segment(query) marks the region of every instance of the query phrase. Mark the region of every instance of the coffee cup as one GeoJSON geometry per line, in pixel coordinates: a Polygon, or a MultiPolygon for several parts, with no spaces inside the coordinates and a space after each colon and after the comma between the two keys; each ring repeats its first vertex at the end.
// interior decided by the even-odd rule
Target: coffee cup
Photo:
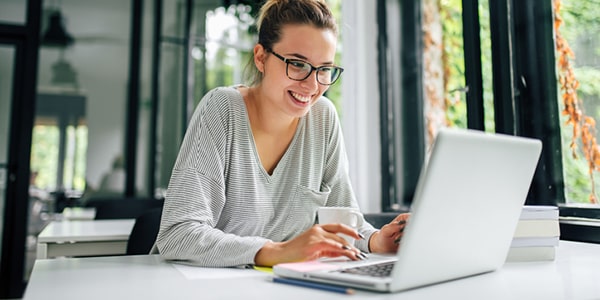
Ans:
{"type": "MultiPolygon", "coordinates": [[[[347,207],[319,207],[317,214],[319,224],[326,224],[339,223],[344,224],[355,229],[357,229],[363,225],[364,219],[362,214],[357,208],[347,207]]],[[[354,244],[354,238],[344,234],[338,234],[341,236],[350,244],[354,244]]]]}

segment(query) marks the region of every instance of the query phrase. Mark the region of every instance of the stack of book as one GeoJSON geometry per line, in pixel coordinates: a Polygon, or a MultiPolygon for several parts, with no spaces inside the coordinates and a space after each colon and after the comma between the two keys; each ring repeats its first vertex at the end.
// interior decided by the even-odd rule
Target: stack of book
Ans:
{"type": "Polygon", "coordinates": [[[506,262],[541,261],[550,261],[555,259],[556,249],[558,245],[560,237],[559,216],[558,206],[531,206],[525,205],[523,209],[515,231],[514,237],[507,258],[506,262]]]}

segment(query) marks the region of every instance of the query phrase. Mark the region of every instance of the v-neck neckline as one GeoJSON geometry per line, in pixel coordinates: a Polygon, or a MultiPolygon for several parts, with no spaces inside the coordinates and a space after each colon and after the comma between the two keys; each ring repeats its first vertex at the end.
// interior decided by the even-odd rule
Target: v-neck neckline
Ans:
{"type": "Polygon", "coordinates": [[[263,165],[259,155],[254,136],[252,130],[250,121],[249,112],[243,97],[242,93],[238,90],[239,96],[239,100],[241,101],[244,113],[246,126],[246,131],[248,135],[250,142],[255,162],[258,166],[261,173],[268,182],[270,182],[277,178],[287,164],[288,158],[291,154],[290,153],[295,146],[297,142],[298,137],[303,129],[305,122],[305,116],[301,117],[298,121],[292,140],[285,151],[283,155],[277,163],[274,168],[272,174],[269,174],[263,165]]]}

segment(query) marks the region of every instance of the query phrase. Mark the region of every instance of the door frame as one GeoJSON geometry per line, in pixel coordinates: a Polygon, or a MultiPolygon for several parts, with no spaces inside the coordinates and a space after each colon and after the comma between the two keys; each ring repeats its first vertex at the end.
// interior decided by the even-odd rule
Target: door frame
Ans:
{"type": "Polygon", "coordinates": [[[42,0],[27,0],[27,7],[26,20],[24,24],[12,24],[0,23],[0,43],[6,45],[13,45],[15,49],[15,57],[13,69],[12,98],[9,131],[5,201],[5,208],[3,218],[2,247],[0,257],[0,298],[21,298],[26,284],[24,276],[25,266],[25,245],[27,232],[28,214],[31,140],[35,110],[35,97],[37,90],[37,72],[41,9],[42,0]]]}

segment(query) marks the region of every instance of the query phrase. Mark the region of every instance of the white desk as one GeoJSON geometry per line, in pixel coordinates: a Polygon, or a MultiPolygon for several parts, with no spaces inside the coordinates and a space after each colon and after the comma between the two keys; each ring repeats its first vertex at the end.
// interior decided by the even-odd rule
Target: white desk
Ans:
{"type": "Polygon", "coordinates": [[[94,208],[72,207],[74,208],[68,207],[63,209],[63,211],[61,215],[63,220],[94,220],[96,213],[96,209],[94,208]]]}
{"type": "Polygon", "coordinates": [[[75,257],[78,256],[88,256],[111,255],[125,254],[128,240],[135,221],[134,219],[124,219],[122,220],[74,220],[54,221],[48,224],[38,236],[37,245],[37,258],[42,259],[63,256],[75,257]]]}
{"type": "Polygon", "coordinates": [[[507,263],[503,268],[494,272],[399,293],[387,294],[359,291],[354,295],[347,295],[271,282],[272,275],[254,270],[243,270],[249,274],[242,277],[189,279],[171,264],[163,261],[159,256],[151,255],[84,258],[75,258],[56,260],[37,260],[24,295],[24,300],[41,299],[151,299],[199,299],[203,298],[218,299],[303,299],[404,299],[503,299],[600,299],[600,245],[560,241],[556,261],[550,262],[520,263],[507,263]]]}

